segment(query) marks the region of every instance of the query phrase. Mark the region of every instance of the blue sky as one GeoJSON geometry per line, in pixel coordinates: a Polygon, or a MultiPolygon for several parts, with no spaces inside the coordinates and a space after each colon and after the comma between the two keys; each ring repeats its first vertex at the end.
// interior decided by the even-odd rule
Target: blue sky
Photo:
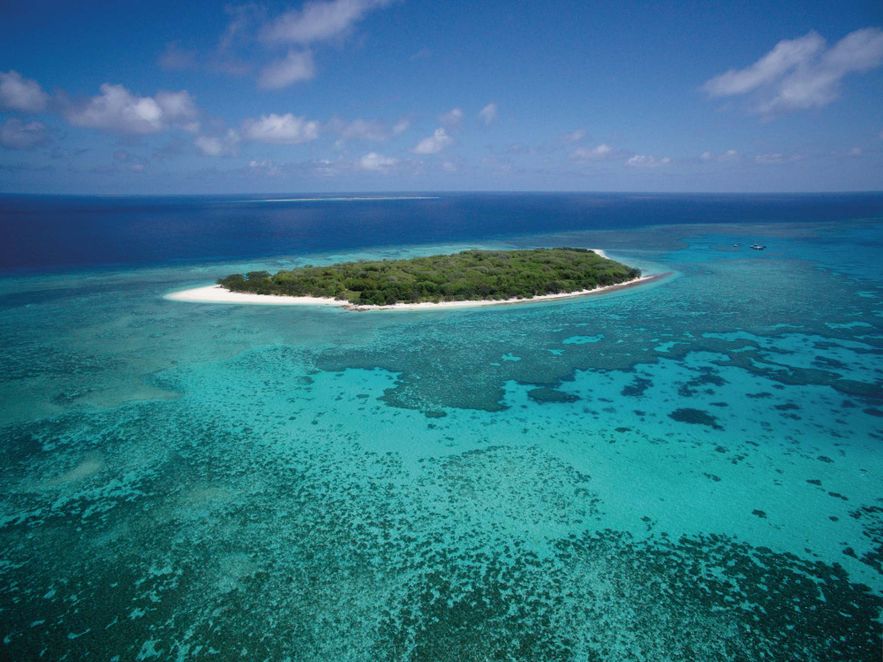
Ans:
{"type": "Polygon", "coordinates": [[[0,7],[0,191],[46,193],[173,193],[487,190],[685,191],[830,191],[883,189],[883,2],[638,3],[349,0],[231,4],[204,2],[56,2],[7,0],[0,7]]]}

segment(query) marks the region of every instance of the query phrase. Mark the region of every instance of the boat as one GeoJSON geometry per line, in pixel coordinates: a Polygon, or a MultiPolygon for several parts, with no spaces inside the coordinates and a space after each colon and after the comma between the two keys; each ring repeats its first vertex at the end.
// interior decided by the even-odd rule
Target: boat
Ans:
{"type": "Polygon", "coordinates": [[[751,249],[758,250],[763,250],[767,247],[765,245],[757,244],[753,244],[752,246],[751,244],[751,249]]]}

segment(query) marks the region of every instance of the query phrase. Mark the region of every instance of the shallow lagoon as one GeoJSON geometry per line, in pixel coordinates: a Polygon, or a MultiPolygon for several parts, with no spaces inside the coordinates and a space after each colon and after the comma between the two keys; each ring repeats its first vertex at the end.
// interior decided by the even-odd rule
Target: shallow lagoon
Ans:
{"type": "Polygon", "coordinates": [[[837,224],[714,225],[524,235],[503,240],[344,250],[299,257],[88,272],[73,285],[66,275],[24,274],[0,280],[2,314],[0,588],[5,656],[110,658],[383,659],[875,659],[879,652],[883,538],[883,275],[878,257],[883,225],[872,220],[837,224]],[[328,309],[189,304],[165,301],[161,295],[235,271],[363,257],[406,256],[461,248],[539,245],[600,246],[623,262],[672,275],[659,283],[602,297],[484,309],[371,315],[328,309]],[[757,240],[769,247],[761,253],[746,248],[757,240]]]}

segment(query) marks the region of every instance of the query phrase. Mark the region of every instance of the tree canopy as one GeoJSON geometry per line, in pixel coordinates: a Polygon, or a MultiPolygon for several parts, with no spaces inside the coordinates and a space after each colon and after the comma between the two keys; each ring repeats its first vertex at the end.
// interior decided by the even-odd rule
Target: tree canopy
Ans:
{"type": "Polygon", "coordinates": [[[639,277],[640,271],[599,255],[587,249],[573,248],[543,248],[520,250],[469,250],[454,254],[405,259],[349,262],[322,266],[308,266],[273,274],[263,271],[234,274],[219,279],[218,283],[230,291],[275,295],[327,297],[362,305],[385,305],[403,303],[530,298],[540,295],[574,292],[621,283],[639,277]]]}

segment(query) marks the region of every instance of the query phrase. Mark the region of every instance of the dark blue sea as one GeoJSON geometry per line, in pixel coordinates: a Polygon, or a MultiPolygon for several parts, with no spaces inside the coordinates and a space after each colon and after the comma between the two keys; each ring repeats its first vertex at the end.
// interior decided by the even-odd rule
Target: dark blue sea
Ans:
{"type": "Polygon", "coordinates": [[[542,233],[599,230],[624,230],[651,226],[696,224],[826,222],[875,218],[883,216],[883,194],[767,195],[533,194],[489,194],[359,195],[355,196],[173,197],[0,196],[0,269],[42,271],[117,266],[139,266],[243,259],[375,247],[492,240],[542,233]]]}
{"type": "Polygon", "coordinates": [[[827,195],[430,194],[420,195],[152,197],[0,197],[0,659],[490,660],[880,660],[883,578],[883,193],[827,195]],[[519,248],[542,246],[592,247],[658,278],[650,284],[591,297],[480,308],[357,312],[331,307],[213,304],[168,300],[168,293],[211,284],[228,273],[357,259],[410,257],[475,248],[519,248]]]}

